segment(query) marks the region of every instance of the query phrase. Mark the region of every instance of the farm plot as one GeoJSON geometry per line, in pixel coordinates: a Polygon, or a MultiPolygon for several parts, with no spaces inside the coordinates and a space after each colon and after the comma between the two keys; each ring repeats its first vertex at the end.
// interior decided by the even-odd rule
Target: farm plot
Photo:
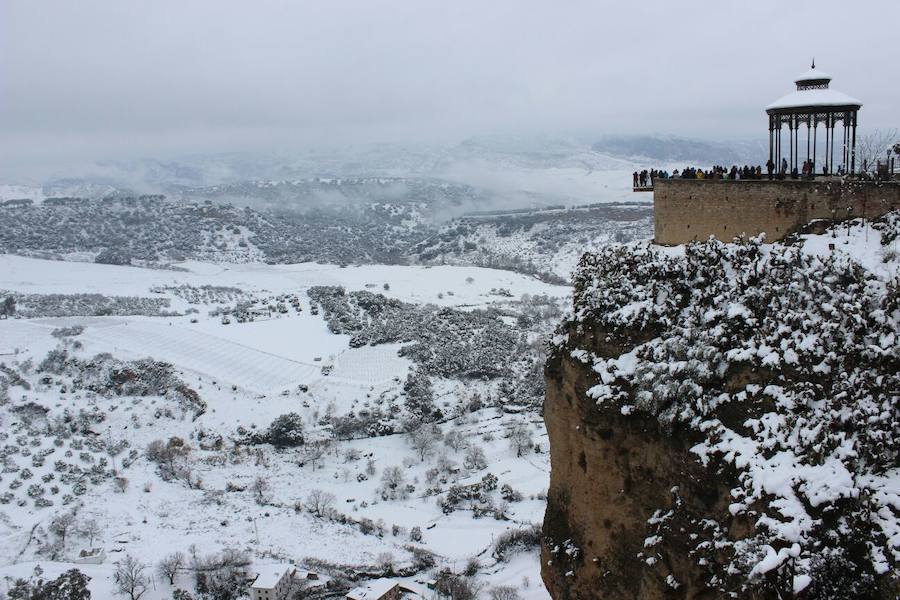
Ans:
{"type": "Polygon", "coordinates": [[[333,378],[372,385],[387,384],[395,378],[405,378],[410,366],[410,361],[397,355],[400,345],[395,343],[390,345],[368,346],[348,349],[337,356],[332,373],[333,378]]]}
{"type": "Polygon", "coordinates": [[[171,363],[181,368],[260,394],[282,390],[303,381],[309,381],[319,376],[317,367],[233,342],[205,333],[183,327],[147,320],[133,320],[118,326],[99,329],[88,328],[83,336],[87,349],[94,352],[106,351],[118,356],[132,358],[151,357],[171,363]]]}

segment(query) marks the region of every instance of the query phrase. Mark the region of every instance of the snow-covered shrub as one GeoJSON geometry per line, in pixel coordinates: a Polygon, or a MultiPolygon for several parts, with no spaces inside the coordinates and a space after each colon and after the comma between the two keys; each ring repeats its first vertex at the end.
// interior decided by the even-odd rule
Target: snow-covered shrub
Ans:
{"type": "Polygon", "coordinates": [[[329,329],[334,333],[352,335],[351,346],[372,345],[397,342],[414,342],[403,347],[400,353],[417,363],[425,373],[445,377],[495,378],[506,374],[509,370],[508,359],[515,349],[517,341],[514,329],[503,321],[500,314],[494,310],[475,310],[467,312],[453,309],[409,304],[366,291],[346,292],[342,287],[320,286],[307,290],[311,301],[322,306],[329,329]]]}
{"type": "Polygon", "coordinates": [[[416,542],[422,542],[422,531],[420,526],[413,526],[410,531],[410,540],[416,542]]]}
{"type": "Polygon", "coordinates": [[[176,437],[172,437],[168,441],[158,440],[152,441],[147,447],[145,451],[146,458],[157,465],[161,478],[166,481],[179,478],[183,473],[182,465],[185,458],[190,454],[190,447],[186,445],[183,439],[176,437]]]}
{"type": "Polygon", "coordinates": [[[698,536],[717,548],[721,570],[710,584],[722,587],[729,576],[740,573],[749,586],[763,585],[768,571],[791,568],[798,589],[815,588],[822,573],[844,572],[857,581],[896,569],[900,556],[895,534],[900,528],[891,481],[896,480],[900,450],[900,276],[879,278],[841,251],[821,256],[804,251],[802,246],[763,245],[756,239],[727,244],[712,240],[686,246],[683,256],[644,245],[610,247],[584,256],[575,275],[575,312],[554,340],[554,352],[567,352],[593,369],[599,382],[587,392],[603,410],[612,410],[629,418],[653,418],[667,434],[697,438],[691,452],[712,470],[735,469],[738,484],[732,491],[731,515],[750,517],[757,527],[752,539],[710,538],[698,522],[698,536]],[[569,334],[591,330],[595,347],[572,347],[569,334]],[[602,346],[602,356],[591,353],[602,346]]]}
{"type": "Polygon", "coordinates": [[[440,411],[434,404],[434,395],[430,379],[428,375],[416,369],[411,369],[404,384],[403,389],[406,396],[405,407],[408,413],[418,422],[430,422],[440,419],[442,415],[440,411]]]}
{"type": "Polygon", "coordinates": [[[499,535],[495,541],[492,555],[499,561],[506,561],[513,555],[519,552],[527,551],[540,546],[542,538],[541,529],[539,525],[532,525],[527,527],[516,529],[511,529],[499,535]]]}
{"type": "Polygon", "coordinates": [[[264,441],[278,448],[288,448],[300,446],[304,444],[303,425],[302,417],[298,414],[292,412],[281,415],[274,420],[267,429],[263,437],[264,441]]]}

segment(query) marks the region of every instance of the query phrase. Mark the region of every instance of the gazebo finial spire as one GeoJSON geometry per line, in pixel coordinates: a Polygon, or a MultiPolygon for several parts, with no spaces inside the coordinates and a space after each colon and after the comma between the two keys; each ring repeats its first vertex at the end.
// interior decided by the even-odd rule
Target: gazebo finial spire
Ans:
{"type": "Polygon", "coordinates": [[[814,69],[815,69],[815,60],[813,56],[812,61],[811,68],[814,69]]]}

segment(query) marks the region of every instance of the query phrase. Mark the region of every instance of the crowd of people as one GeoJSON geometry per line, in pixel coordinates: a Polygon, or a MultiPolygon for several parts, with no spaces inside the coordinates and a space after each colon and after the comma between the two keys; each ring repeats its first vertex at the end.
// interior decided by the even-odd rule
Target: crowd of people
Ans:
{"type": "MultiPolygon", "coordinates": [[[[755,166],[747,165],[740,167],[733,165],[729,168],[720,165],[716,165],[707,170],[687,166],[680,170],[675,169],[670,175],[669,171],[653,169],[633,172],[633,186],[636,190],[643,189],[652,189],[657,179],[688,179],[735,180],[812,179],[817,176],[815,162],[811,160],[805,160],[797,167],[791,168],[786,158],[782,158],[779,166],[770,158],[764,166],[759,165],[755,166]]],[[[868,169],[864,160],[859,173],[854,173],[854,177],[861,179],[894,179],[893,171],[879,162],[877,170],[868,169]]],[[[844,177],[849,173],[841,164],[832,173],[828,165],[822,165],[820,176],[826,177],[830,175],[844,177]]]]}
{"type": "Polygon", "coordinates": [[[755,167],[747,165],[740,167],[733,165],[730,169],[720,165],[716,165],[708,170],[697,169],[692,167],[685,167],[679,174],[678,170],[674,171],[673,176],[685,179],[713,179],[736,180],[759,179],[763,179],[763,168],[759,165],[755,167]]]}
{"type": "MultiPolygon", "coordinates": [[[[688,166],[680,170],[676,169],[671,174],[663,170],[652,169],[633,172],[633,185],[635,189],[642,188],[652,188],[656,179],[674,178],[679,179],[748,180],[795,178],[812,178],[815,174],[815,168],[812,161],[804,161],[800,169],[795,168],[790,170],[786,159],[782,159],[781,169],[776,170],[776,164],[771,159],[766,162],[765,168],[761,165],[754,166],[746,165],[740,167],[733,165],[729,168],[720,165],[716,165],[707,170],[688,166]]],[[[827,169],[823,167],[823,175],[828,175],[827,169]]]]}
{"type": "MultiPolygon", "coordinates": [[[[660,179],[678,178],[685,179],[722,179],[726,180],[763,179],[762,165],[756,167],[745,165],[741,167],[734,165],[729,169],[723,166],[717,165],[707,170],[700,169],[688,166],[681,170],[676,169],[671,174],[664,170],[651,169],[633,173],[633,184],[634,188],[653,187],[655,180],[660,179]]],[[[772,170],[767,171],[771,179],[772,170]]]]}

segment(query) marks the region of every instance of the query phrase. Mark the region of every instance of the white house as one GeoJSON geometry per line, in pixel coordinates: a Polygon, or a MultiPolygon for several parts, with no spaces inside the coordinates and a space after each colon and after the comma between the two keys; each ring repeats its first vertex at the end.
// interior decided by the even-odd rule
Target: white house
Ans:
{"type": "Polygon", "coordinates": [[[285,564],[274,564],[254,567],[257,574],[250,588],[251,600],[285,600],[292,581],[297,574],[297,570],[293,565],[285,564]]]}
{"type": "Polygon", "coordinates": [[[89,550],[81,550],[78,557],[71,561],[76,564],[102,564],[106,558],[106,554],[104,548],[92,548],[89,550]]]}

